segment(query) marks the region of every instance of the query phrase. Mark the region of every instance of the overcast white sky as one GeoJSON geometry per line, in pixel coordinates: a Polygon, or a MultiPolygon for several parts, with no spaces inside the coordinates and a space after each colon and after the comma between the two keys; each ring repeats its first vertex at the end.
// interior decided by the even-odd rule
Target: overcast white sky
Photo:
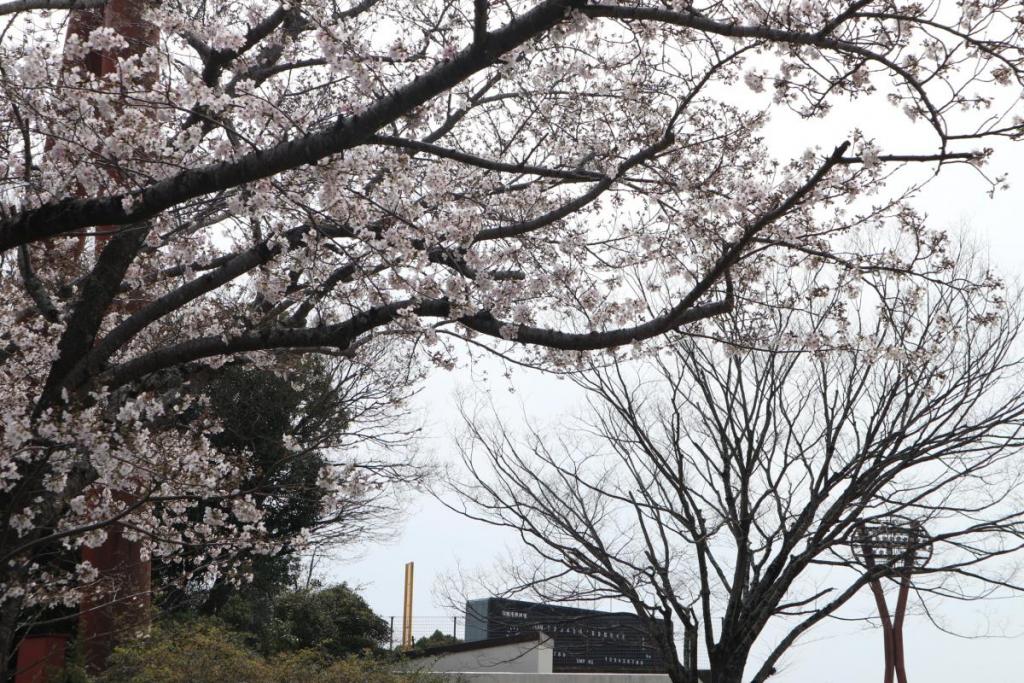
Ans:
{"type": "MultiPolygon", "coordinates": [[[[515,540],[487,526],[463,519],[424,494],[414,500],[398,541],[389,545],[371,547],[355,562],[335,561],[327,571],[329,579],[359,585],[370,604],[380,615],[401,615],[403,566],[406,561],[416,562],[415,616],[452,616],[434,590],[438,577],[453,573],[460,564],[469,569],[488,566],[515,540]]],[[[1017,683],[1024,680],[1024,599],[950,606],[943,610],[950,626],[969,633],[991,632],[996,636],[966,639],[945,634],[923,618],[910,617],[905,627],[908,674],[918,683],[1017,683]]],[[[918,205],[925,208],[936,226],[957,230],[962,225],[990,250],[992,261],[1010,278],[1024,276],[1024,192],[1024,162],[1019,160],[1024,147],[1001,146],[987,171],[1011,173],[1011,189],[988,199],[984,182],[966,166],[949,168],[926,188],[918,205]]],[[[572,415],[580,398],[569,383],[536,372],[517,370],[512,378],[516,391],[511,394],[500,363],[485,359],[474,366],[433,374],[418,401],[430,427],[423,449],[442,461],[454,459],[453,435],[459,428],[456,393],[485,392],[499,405],[507,407],[512,426],[526,414],[549,423],[561,415],[572,415]]],[[[832,623],[816,628],[789,653],[774,680],[780,683],[860,683],[881,678],[881,630],[858,623],[832,623]]],[[[833,120],[827,123],[778,123],[770,135],[773,145],[791,145],[794,139],[828,148],[840,142],[847,127],[833,120]]],[[[848,111],[843,121],[885,141],[909,141],[905,120],[891,111],[848,111]]],[[[871,604],[866,591],[861,604],[850,607],[851,616],[869,612],[871,604]]]]}

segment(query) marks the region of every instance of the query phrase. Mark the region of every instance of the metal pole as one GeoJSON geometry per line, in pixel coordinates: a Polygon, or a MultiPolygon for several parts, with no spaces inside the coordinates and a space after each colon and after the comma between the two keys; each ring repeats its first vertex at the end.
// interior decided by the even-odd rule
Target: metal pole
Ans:
{"type": "Polygon", "coordinates": [[[394,650],[394,623],[395,617],[391,615],[390,620],[390,634],[389,649],[394,650]]]}
{"type": "Polygon", "coordinates": [[[908,571],[901,580],[897,604],[895,611],[893,638],[894,646],[894,667],[898,683],[907,683],[907,677],[905,667],[903,636],[903,624],[907,606],[910,584],[910,575],[908,571]]]}
{"type": "Polygon", "coordinates": [[[903,631],[913,573],[927,565],[933,555],[932,541],[920,522],[893,515],[874,522],[870,527],[864,522],[858,523],[854,528],[851,545],[854,549],[855,559],[859,559],[865,566],[870,576],[869,584],[876,601],[883,629],[885,649],[885,683],[907,683],[903,631]],[[876,557],[881,557],[886,563],[884,576],[898,581],[898,595],[891,619],[886,603],[885,596],[881,583],[882,575],[871,575],[876,569],[876,557]]]}
{"type": "Polygon", "coordinates": [[[457,616],[453,616],[453,628],[452,637],[457,640],[457,616]]]}
{"type": "Polygon", "coordinates": [[[412,618],[413,596],[413,584],[414,562],[408,562],[405,566],[405,587],[403,613],[402,649],[406,650],[411,649],[413,644],[412,637],[412,618]]]}
{"type": "Polygon", "coordinates": [[[874,596],[882,624],[884,643],[884,662],[885,668],[884,683],[893,683],[894,665],[894,648],[893,625],[885,601],[884,593],[877,578],[870,581],[870,587],[874,596]]]}

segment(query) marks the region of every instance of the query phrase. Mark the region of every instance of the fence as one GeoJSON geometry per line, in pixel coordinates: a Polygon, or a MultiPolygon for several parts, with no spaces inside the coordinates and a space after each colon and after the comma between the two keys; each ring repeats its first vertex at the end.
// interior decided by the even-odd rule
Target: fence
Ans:
{"type": "MultiPolygon", "coordinates": [[[[421,639],[433,640],[426,645],[438,645],[465,640],[465,618],[461,616],[414,616],[412,620],[412,638],[414,643],[421,639]]],[[[403,620],[402,616],[385,617],[390,627],[390,640],[382,644],[390,649],[395,649],[401,646],[403,620]]]]}

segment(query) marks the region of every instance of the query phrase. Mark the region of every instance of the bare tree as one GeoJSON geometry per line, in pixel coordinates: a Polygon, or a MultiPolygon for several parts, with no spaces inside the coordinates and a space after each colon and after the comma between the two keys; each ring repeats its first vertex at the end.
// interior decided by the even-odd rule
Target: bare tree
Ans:
{"type": "MultiPolygon", "coordinates": [[[[805,299],[802,306],[723,318],[717,333],[733,339],[749,338],[750,326],[775,331],[756,349],[679,336],[656,358],[591,367],[576,378],[591,398],[592,415],[582,433],[554,439],[533,431],[526,440],[471,415],[464,459],[472,477],[463,490],[464,514],[518,532],[534,560],[521,565],[511,585],[556,600],[611,597],[625,601],[650,624],[661,618],[677,624],[692,653],[698,637],[704,640],[713,683],[765,682],[789,647],[810,628],[836,614],[871,580],[900,577],[906,558],[857,564],[857,529],[896,514],[928,530],[910,551],[934,556],[912,576],[915,592],[962,600],[1021,587],[1000,559],[1024,546],[1024,505],[1019,488],[1024,477],[1024,385],[1021,381],[1020,308],[1004,304],[994,280],[986,287],[919,286],[884,274],[840,318],[833,314],[845,298],[805,299]],[[764,660],[747,665],[752,648],[770,623],[785,630],[764,660]],[[840,334],[828,329],[841,319],[848,325],[840,334]]],[[[655,629],[675,683],[695,682],[696,657],[682,661],[672,636],[655,629]]]]}

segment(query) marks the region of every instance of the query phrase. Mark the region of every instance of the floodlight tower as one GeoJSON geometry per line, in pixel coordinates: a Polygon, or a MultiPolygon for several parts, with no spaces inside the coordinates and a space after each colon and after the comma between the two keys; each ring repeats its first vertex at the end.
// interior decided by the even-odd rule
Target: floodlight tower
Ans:
{"type": "Polygon", "coordinates": [[[903,627],[913,572],[922,570],[932,557],[932,540],[920,522],[896,515],[858,521],[849,540],[854,556],[872,576],[869,584],[875,599],[883,629],[885,665],[884,683],[893,683],[894,677],[898,683],[907,683],[903,641],[903,627]],[[895,609],[891,617],[887,606],[881,580],[884,576],[898,582],[899,588],[895,609]]]}

